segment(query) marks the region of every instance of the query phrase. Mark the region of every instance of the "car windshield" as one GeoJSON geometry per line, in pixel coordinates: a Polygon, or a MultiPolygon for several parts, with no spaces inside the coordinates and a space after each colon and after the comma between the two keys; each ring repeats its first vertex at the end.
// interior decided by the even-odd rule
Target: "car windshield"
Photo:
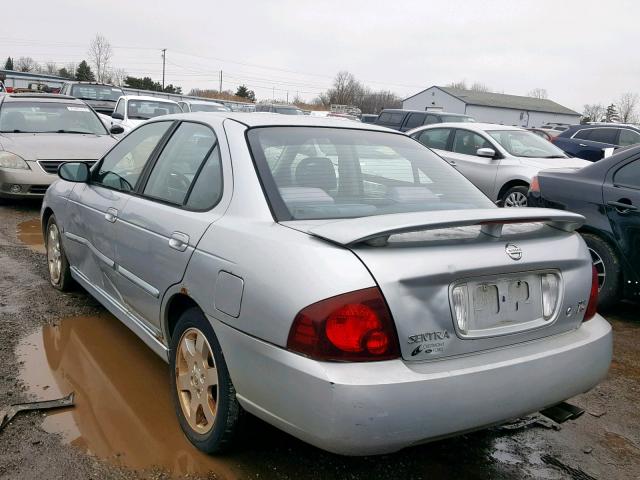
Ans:
{"type": "Polygon", "coordinates": [[[446,123],[467,122],[475,122],[475,119],[471,117],[458,115],[442,115],[441,117],[442,119],[442,123],[446,123]]]}
{"type": "Polygon", "coordinates": [[[275,107],[275,112],[279,114],[292,115],[305,115],[303,114],[305,113],[300,110],[295,108],[285,107],[275,107]]]}
{"type": "Polygon", "coordinates": [[[93,111],[85,105],[77,103],[41,102],[5,102],[0,109],[0,132],[5,133],[70,133],[104,135],[108,134],[106,128],[93,111]]]}
{"type": "Polygon", "coordinates": [[[228,111],[227,107],[217,104],[190,104],[191,112],[221,112],[228,111]]]}
{"type": "Polygon", "coordinates": [[[248,134],[249,143],[268,198],[278,220],[348,218],[420,211],[489,208],[496,206],[464,177],[430,150],[409,138],[399,134],[361,130],[312,127],[269,127],[251,129],[248,134]]]}
{"type": "Polygon", "coordinates": [[[71,91],[71,95],[77,98],[84,100],[103,101],[116,102],[120,96],[124,95],[123,91],[120,88],[102,85],[77,84],[72,86],[71,91]]]}
{"type": "Polygon", "coordinates": [[[178,113],[182,113],[182,111],[178,104],[161,101],[145,100],[129,100],[128,105],[128,119],[140,119],[144,120],[164,115],[178,113]]]}
{"type": "Polygon", "coordinates": [[[486,132],[496,141],[510,154],[517,157],[534,158],[566,158],[564,152],[545,139],[528,131],[516,130],[495,130],[486,132]]]}

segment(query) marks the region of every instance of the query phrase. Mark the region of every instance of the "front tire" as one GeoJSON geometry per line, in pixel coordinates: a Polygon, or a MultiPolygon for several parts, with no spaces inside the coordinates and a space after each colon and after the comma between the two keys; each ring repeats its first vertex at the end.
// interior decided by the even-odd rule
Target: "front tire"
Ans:
{"type": "Polygon", "coordinates": [[[63,245],[61,237],[61,233],[56,222],[55,216],[51,215],[48,220],[46,229],[45,240],[45,244],[49,274],[49,279],[52,286],[61,291],[68,291],[72,289],[74,281],[71,276],[70,268],[63,245]]]}
{"type": "Polygon", "coordinates": [[[599,295],[598,308],[605,310],[613,306],[617,301],[619,297],[619,293],[621,274],[620,262],[615,251],[611,245],[596,235],[583,232],[582,236],[589,249],[592,258],[593,264],[598,274],[599,288],[599,295]]]}
{"type": "Polygon", "coordinates": [[[231,381],[219,342],[208,320],[198,308],[190,308],[180,316],[171,339],[170,360],[170,376],[172,396],[175,410],[182,430],[191,443],[199,449],[209,454],[224,452],[230,448],[237,433],[242,410],[236,398],[235,389],[231,381]]]}
{"type": "Polygon", "coordinates": [[[503,195],[501,199],[502,206],[511,208],[516,207],[528,207],[528,187],[524,186],[514,186],[507,190],[503,195]]]}

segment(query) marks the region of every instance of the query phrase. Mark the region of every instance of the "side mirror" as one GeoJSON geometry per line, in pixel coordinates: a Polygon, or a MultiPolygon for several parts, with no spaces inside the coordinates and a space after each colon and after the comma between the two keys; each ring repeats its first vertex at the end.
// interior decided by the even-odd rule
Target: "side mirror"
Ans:
{"type": "Polygon", "coordinates": [[[124,128],[120,125],[112,125],[110,129],[110,133],[116,135],[124,133],[124,128]]]}
{"type": "Polygon", "coordinates": [[[495,150],[491,148],[481,148],[476,151],[476,156],[491,158],[495,158],[496,154],[495,150]]]}
{"type": "Polygon", "coordinates": [[[122,113],[116,112],[114,111],[111,115],[112,118],[115,119],[120,120],[124,120],[124,116],[122,113]]]}
{"type": "Polygon", "coordinates": [[[90,177],[90,173],[89,166],[84,162],[67,162],[59,166],[58,171],[58,175],[61,179],[72,182],[80,183],[84,183],[88,182],[90,177]]]}

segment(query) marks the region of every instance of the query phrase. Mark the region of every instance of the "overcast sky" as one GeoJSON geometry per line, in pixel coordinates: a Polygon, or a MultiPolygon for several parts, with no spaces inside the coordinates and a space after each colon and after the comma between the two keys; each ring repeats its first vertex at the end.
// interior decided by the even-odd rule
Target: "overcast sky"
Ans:
{"type": "Polygon", "coordinates": [[[432,85],[440,85],[459,80],[482,83],[499,92],[522,95],[537,87],[547,89],[550,98],[580,112],[584,103],[610,103],[625,92],[640,92],[640,62],[638,57],[640,1],[552,0],[417,1],[333,0],[249,0],[241,1],[195,0],[182,1],[130,0],[89,1],[83,0],[12,2],[10,9],[4,9],[0,41],[0,58],[30,56],[40,62],[54,61],[61,65],[86,58],[88,43],[100,31],[114,46],[113,66],[124,68],[130,75],[161,79],[162,67],[160,49],[167,48],[166,82],[182,86],[185,92],[193,88],[218,88],[218,71],[223,70],[223,87],[235,89],[241,82],[255,90],[259,99],[299,94],[310,99],[328,87],[337,70],[348,70],[369,87],[390,89],[404,98],[432,85]]]}

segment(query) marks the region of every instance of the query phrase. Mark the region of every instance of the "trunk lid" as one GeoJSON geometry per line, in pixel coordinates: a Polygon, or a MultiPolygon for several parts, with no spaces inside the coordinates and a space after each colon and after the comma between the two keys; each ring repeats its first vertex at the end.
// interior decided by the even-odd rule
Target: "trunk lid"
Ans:
{"type": "Polygon", "coordinates": [[[421,361],[503,347],[573,330],[582,322],[591,284],[591,260],[583,240],[573,232],[585,219],[579,215],[557,210],[528,208],[524,209],[495,209],[425,212],[329,221],[285,222],[290,226],[350,249],[358,256],[377,282],[390,308],[398,333],[403,358],[408,361],[421,361]],[[557,301],[551,315],[545,319],[542,302],[542,285],[551,276],[557,280],[557,301]],[[455,305],[466,304],[469,328],[463,329],[456,320],[455,305]],[[466,297],[456,304],[453,300],[454,292],[466,291],[466,297]]]}

